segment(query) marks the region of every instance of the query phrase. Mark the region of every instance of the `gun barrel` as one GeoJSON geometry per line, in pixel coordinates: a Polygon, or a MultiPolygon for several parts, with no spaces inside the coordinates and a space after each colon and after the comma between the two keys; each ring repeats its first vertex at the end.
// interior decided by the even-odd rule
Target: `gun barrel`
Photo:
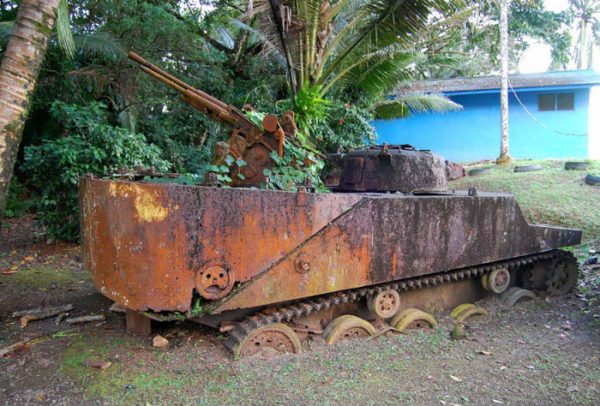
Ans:
{"type": "Polygon", "coordinates": [[[142,71],[181,93],[184,100],[195,108],[214,119],[224,122],[234,126],[241,126],[258,127],[254,123],[247,118],[244,114],[233,106],[229,105],[214,97],[200,90],[195,88],[146,60],[139,55],[133,52],[128,52],[128,58],[139,64],[142,71]]]}
{"type": "Polygon", "coordinates": [[[150,70],[157,75],[151,75],[155,78],[183,93],[180,89],[183,89],[191,91],[195,93],[199,96],[208,100],[214,104],[224,109],[227,109],[227,104],[200,90],[195,88],[146,60],[139,55],[133,52],[129,52],[127,57],[140,65],[147,74],[150,70]],[[171,86],[175,83],[178,87],[171,86]]]}
{"type": "Polygon", "coordinates": [[[197,93],[183,87],[177,82],[171,80],[150,69],[145,66],[141,66],[142,71],[153,77],[181,93],[184,100],[198,110],[217,120],[225,122],[231,125],[235,125],[236,121],[234,117],[230,114],[228,110],[220,105],[214,103],[210,100],[200,97],[197,93]]]}

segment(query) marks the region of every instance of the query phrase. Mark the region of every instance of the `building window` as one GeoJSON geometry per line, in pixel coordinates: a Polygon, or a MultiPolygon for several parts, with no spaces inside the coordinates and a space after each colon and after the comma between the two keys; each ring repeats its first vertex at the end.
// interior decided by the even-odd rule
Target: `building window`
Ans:
{"type": "Polygon", "coordinates": [[[538,95],[538,107],[539,111],[570,111],[574,110],[574,93],[562,93],[560,94],[542,94],[538,95]]]}
{"type": "Polygon", "coordinates": [[[569,110],[574,110],[574,94],[572,93],[567,93],[565,94],[558,94],[557,97],[557,110],[562,111],[569,110]]]}

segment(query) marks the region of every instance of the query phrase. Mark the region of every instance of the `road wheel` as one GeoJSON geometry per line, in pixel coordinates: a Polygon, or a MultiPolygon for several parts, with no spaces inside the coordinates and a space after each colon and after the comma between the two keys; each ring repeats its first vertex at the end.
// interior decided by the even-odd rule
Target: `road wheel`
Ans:
{"type": "Polygon", "coordinates": [[[453,318],[459,322],[463,322],[469,318],[478,315],[485,316],[489,315],[488,314],[487,310],[473,304],[467,303],[459,306],[454,309],[450,314],[453,318]]]}
{"type": "MultiPolygon", "coordinates": [[[[232,348],[234,355],[241,358],[253,356],[257,356],[270,357],[274,355],[286,353],[292,353],[297,354],[301,352],[301,343],[296,333],[289,327],[284,324],[278,323],[273,323],[255,329],[247,333],[243,339],[237,341],[240,343],[232,348]]],[[[234,330],[234,334],[239,332],[234,330]]]]}
{"type": "Polygon", "coordinates": [[[378,293],[368,298],[368,307],[371,312],[379,318],[386,319],[393,317],[398,312],[400,305],[400,295],[396,290],[390,289],[378,293]]]}
{"type": "Polygon", "coordinates": [[[517,287],[512,287],[506,291],[503,295],[503,299],[506,307],[511,308],[517,303],[524,299],[528,299],[535,300],[536,296],[534,292],[524,289],[517,287]]]}
{"type": "Polygon", "coordinates": [[[357,338],[366,338],[376,335],[376,329],[367,321],[353,315],[344,315],[335,319],[327,325],[323,333],[323,337],[327,344],[332,345],[342,340],[357,338]]]}
{"type": "Polygon", "coordinates": [[[430,314],[417,309],[411,308],[403,311],[393,318],[390,324],[392,327],[401,332],[411,329],[428,329],[437,327],[437,323],[434,317],[430,314]]]}
{"type": "Polygon", "coordinates": [[[487,277],[487,286],[489,290],[497,294],[503,293],[509,287],[510,283],[510,272],[505,268],[501,268],[499,269],[494,269],[487,277]]]}

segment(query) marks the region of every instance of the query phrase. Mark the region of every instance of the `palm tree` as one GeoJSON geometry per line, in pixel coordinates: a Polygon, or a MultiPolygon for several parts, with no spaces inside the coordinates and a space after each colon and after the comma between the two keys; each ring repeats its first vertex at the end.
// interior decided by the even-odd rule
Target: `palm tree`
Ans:
{"type": "Polygon", "coordinates": [[[503,165],[510,164],[512,160],[509,151],[509,108],[508,85],[509,63],[509,11],[511,0],[500,0],[500,22],[499,26],[501,42],[500,46],[501,50],[501,130],[500,155],[496,162],[503,165]]]}
{"type": "Polygon", "coordinates": [[[8,190],[12,176],[25,122],[28,115],[28,108],[45,56],[54,27],[57,25],[57,39],[68,55],[73,55],[74,47],[68,20],[68,8],[66,0],[23,0],[20,4],[14,26],[0,66],[0,225],[3,218],[8,190]]]}
{"type": "Polygon", "coordinates": [[[322,99],[331,92],[351,87],[361,89],[369,99],[377,101],[373,107],[374,112],[383,118],[392,118],[406,115],[410,109],[431,109],[446,110],[460,107],[442,96],[427,97],[423,96],[392,100],[385,97],[395,90],[399,82],[411,78],[422,55],[420,40],[429,28],[455,12],[463,1],[416,0],[251,0],[253,5],[241,19],[250,25],[250,21],[258,20],[258,33],[266,44],[265,49],[278,53],[280,60],[285,61],[290,91],[297,103],[307,102],[319,105],[326,105],[322,99]]]}
{"type": "Polygon", "coordinates": [[[570,0],[571,9],[574,14],[578,38],[575,47],[575,61],[578,69],[591,69],[593,62],[593,53],[595,44],[598,38],[598,31],[600,28],[600,1],[596,0],[570,0]]]}

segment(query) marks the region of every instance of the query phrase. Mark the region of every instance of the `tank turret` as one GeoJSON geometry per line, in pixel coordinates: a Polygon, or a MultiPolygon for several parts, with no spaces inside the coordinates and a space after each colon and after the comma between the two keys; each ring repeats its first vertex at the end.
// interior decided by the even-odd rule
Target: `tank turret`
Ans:
{"type": "Polygon", "coordinates": [[[359,192],[400,192],[404,193],[421,192],[439,192],[448,190],[447,164],[445,160],[440,156],[428,150],[417,150],[409,145],[390,145],[384,144],[380,146],[373,146],[343,154],[333,154],[328,157],[335,168],[331,171],[339,175],[329,176],[328,186],[334,191],[359,192]]]}

